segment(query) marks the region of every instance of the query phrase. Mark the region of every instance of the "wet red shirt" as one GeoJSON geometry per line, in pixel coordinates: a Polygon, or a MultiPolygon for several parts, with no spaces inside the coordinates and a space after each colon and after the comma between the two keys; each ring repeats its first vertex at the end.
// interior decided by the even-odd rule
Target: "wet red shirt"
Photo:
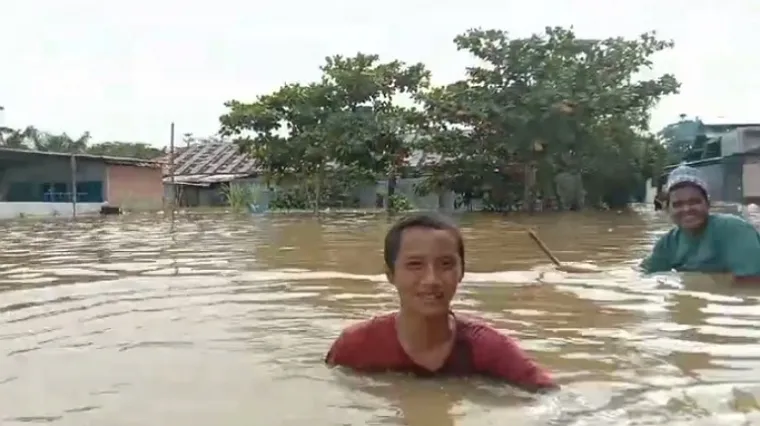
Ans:
{"type": "Polygon", "coordinates": [[[453,349],[442,367],[434,372],[416,364],[407,354],[399,342],[396,331],[396,313],[376,317],[348,327],[333,344],[326,357],[326,362],[330,365],[338,365],[365,372],[379,372],[386,371],[407,372],[425,376],[434,375],[448,375],[457,376],[480,375],[503,380],[522,389],[533,392],[558,387],[547,372],[538,365],[520,348],[515,340],[501,333],[485,323],[470,319],[456,317],[456,333],[453,349]]]}

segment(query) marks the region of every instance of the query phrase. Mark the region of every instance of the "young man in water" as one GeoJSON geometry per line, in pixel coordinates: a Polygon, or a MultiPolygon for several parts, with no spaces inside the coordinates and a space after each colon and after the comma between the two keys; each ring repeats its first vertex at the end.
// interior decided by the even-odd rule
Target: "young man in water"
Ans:
{"type": "Polygon", "coordinates": [[[388,232],[385,238],[384,255],[386,277],[396,288],[401,303],[398,312],[378,316],[346,328],[333,344],[326,357],[326,364],[348,367],[361,372],[397,371],[413,373],[421,376],[448,375],[462,376],[481,375],[503,380],[527,391],[536,392],[558,388],[550,376],[521,350],[515,340],[502,334],[487,324],[455,315],[450,309],[451,301],[465,272],[465,251],[462,235],[455,225],[436,215],[416,214],[400,220],[388,232]]]}
{"type": "Polygon", "coordinates": [[[710,213],[710,202],[707,184],[697,169],[686,166],[680,166],[671,172],[666,186],[667,198],[667,208],[676,227],[659,239],[652,252],[641,264],[641,268],[648,273],[669,271],[673,270],[712,273],[731,273],[737,282],[753,282],[760,283],[760,235],[753,225],[738,216],[710,213]]]}

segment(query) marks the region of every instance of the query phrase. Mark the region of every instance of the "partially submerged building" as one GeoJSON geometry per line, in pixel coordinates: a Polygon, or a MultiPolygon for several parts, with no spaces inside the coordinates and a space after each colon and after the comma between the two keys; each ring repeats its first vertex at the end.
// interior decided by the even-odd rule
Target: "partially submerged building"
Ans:
{"type": "MultiPolygon", "coordinates": [[[[173,163],[168,155],[159,158],[164,165],[163,180],[166,200],[175,198],[177,205],[184,207],[211,206],[222,206],[228,204],[222,192],[225,185],[254,185],[262,188],[262,197],[268,205],[268,199],[277,192],[278,188],[266,189],[255,161],[248,156],[239,152],[238,147],[234,143],[218,141],[209,141],[176,149],[173,163]]],[[[385,180],[381,179],[374,183],[357,184],[355,195],[360,208],[374,208],[381,207],[387,202],[385,193],[387,184],[385,180]]],[[[414,186],[422,178],[400,178],[397,183],[397,193],[402,194],[420,208],[438,208],[441,203],[438,193],[427,196],[420,196],[415,193],[414,186]]],[[[416,153],[407,161],[411,168],[422,167],[422,153],[416,153]]],[[[453,194],[446,194],[444,204],[453,204],[453,194]]]]}
{"type": "Polygon", "coordinates": [[[249,182],[257,176],[257,171],[254,160],[239,151],[237,145],[227,142],[213,141],[188,146],[175,150],[173,162],[167,155],[160,160],[165,163],[163,171],[163,180],[166,198],[175,199],[178,205],[186,207],[207,206],[220,206],[227,203],[221,192],[223,185],[239,182],[249,182]]]}
{"type": "MultiPolygon", "coordinates": [[[[717,125],[705,124],[698,120],[683,120],[668,127],[672,132],[668,142],[670,147],[678,146],[677,152],[681,153],[681,162],[700,169],[708,182],[711,199],[718,202],[749,204],[750,203],[760,203],[760,124],[721,124],[717,125]]],[[[657,189],[661,189],[670,171],[679,165],[674,164],[666,168],[666,172],[661,178],[657,189]]]]}
{"type": "Polygon", "coordinates": [[[162,170],[159,162],[140,159],[14,149],[0,148],[0,218],[11,218],[26,215],[71,216],[78,214],[99,212],[103,203],[128,209],[160,209],[163,204],[162,170]]]}

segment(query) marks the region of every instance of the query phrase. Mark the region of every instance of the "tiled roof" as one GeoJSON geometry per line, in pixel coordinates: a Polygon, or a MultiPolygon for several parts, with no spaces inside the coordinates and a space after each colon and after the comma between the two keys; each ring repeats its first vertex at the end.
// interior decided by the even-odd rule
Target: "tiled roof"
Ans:
{"type": "MultiPolygon", "coordinates": [[[[216,142],[216,141],[196,144],[181,148],[175,149],[174,170],[174,176],[191,175],[241,174],[240,175],[256,173],[255,161],[244,154],[239,153],[237,145],[227,142],[216,142]]],[[[170,175],[168,155],[162,158],[166,163],[164,170],[164,175],[170,175]]]]}
{"type": "MultiPolygon", "coordinates": [[[[193,181],[206,181],[205,176],[220,175],[233,175],[237,177],[255,174],[257,170],[254,160],[243,154],[239,154],[237,144],[226,142],[215,141],[193,144],[187,147],[175,147],[174,171],[175,181],[182,181],[181,176],[193,181]]],[[[425,153],[416,149],[406,160],[406,164],[412,167],[419,167],[440,161],[440,155],[425,153]]],[[[163,173],[165,177],[171,175],[169,162],[168,154],[154,160],[163,163],[163,173]]]]}

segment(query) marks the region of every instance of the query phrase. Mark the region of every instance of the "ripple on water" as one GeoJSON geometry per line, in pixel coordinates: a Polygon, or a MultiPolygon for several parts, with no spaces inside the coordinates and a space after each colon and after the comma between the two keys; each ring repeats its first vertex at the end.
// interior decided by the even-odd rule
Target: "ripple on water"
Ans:
{"type": "Polygon", "coordinates": [[[350,322],[395,307],[394,289],[385,283],[378,243],[389,222],[371,214],[326,216],[317,221],[307,216],[277,216],[235,219],[228,216],[182,214],[173,225],[161,216],[141,215],[102,219],[15,224],[0,235],[0,390],[0,423],[10,425],[46,422],[60,425],[123,424],[247,425],[252,422],[277,425],[405,424],[422,426],[510,424],[523,425],[738,425],[759,422],[760,364],[758,290],[732,290],[717,278],[669,275],[643,278],[630,269],[665,226],[663,217],[648,212],[625,214],[598,213],[513,219],[541,229],[542,236],[564,261],[599,263],[602,272],[591,277],[555,272],[518,228],[499,217],[465,216],[469,268],[455,306],[461,313],[481,316],[522,341],[524,347],[554,371],[566,390],[553,396],[533,398],[482,380],[415,380],[398,376],[363,377],[324,368],[321,361],[332,339],[350,322]]]}

